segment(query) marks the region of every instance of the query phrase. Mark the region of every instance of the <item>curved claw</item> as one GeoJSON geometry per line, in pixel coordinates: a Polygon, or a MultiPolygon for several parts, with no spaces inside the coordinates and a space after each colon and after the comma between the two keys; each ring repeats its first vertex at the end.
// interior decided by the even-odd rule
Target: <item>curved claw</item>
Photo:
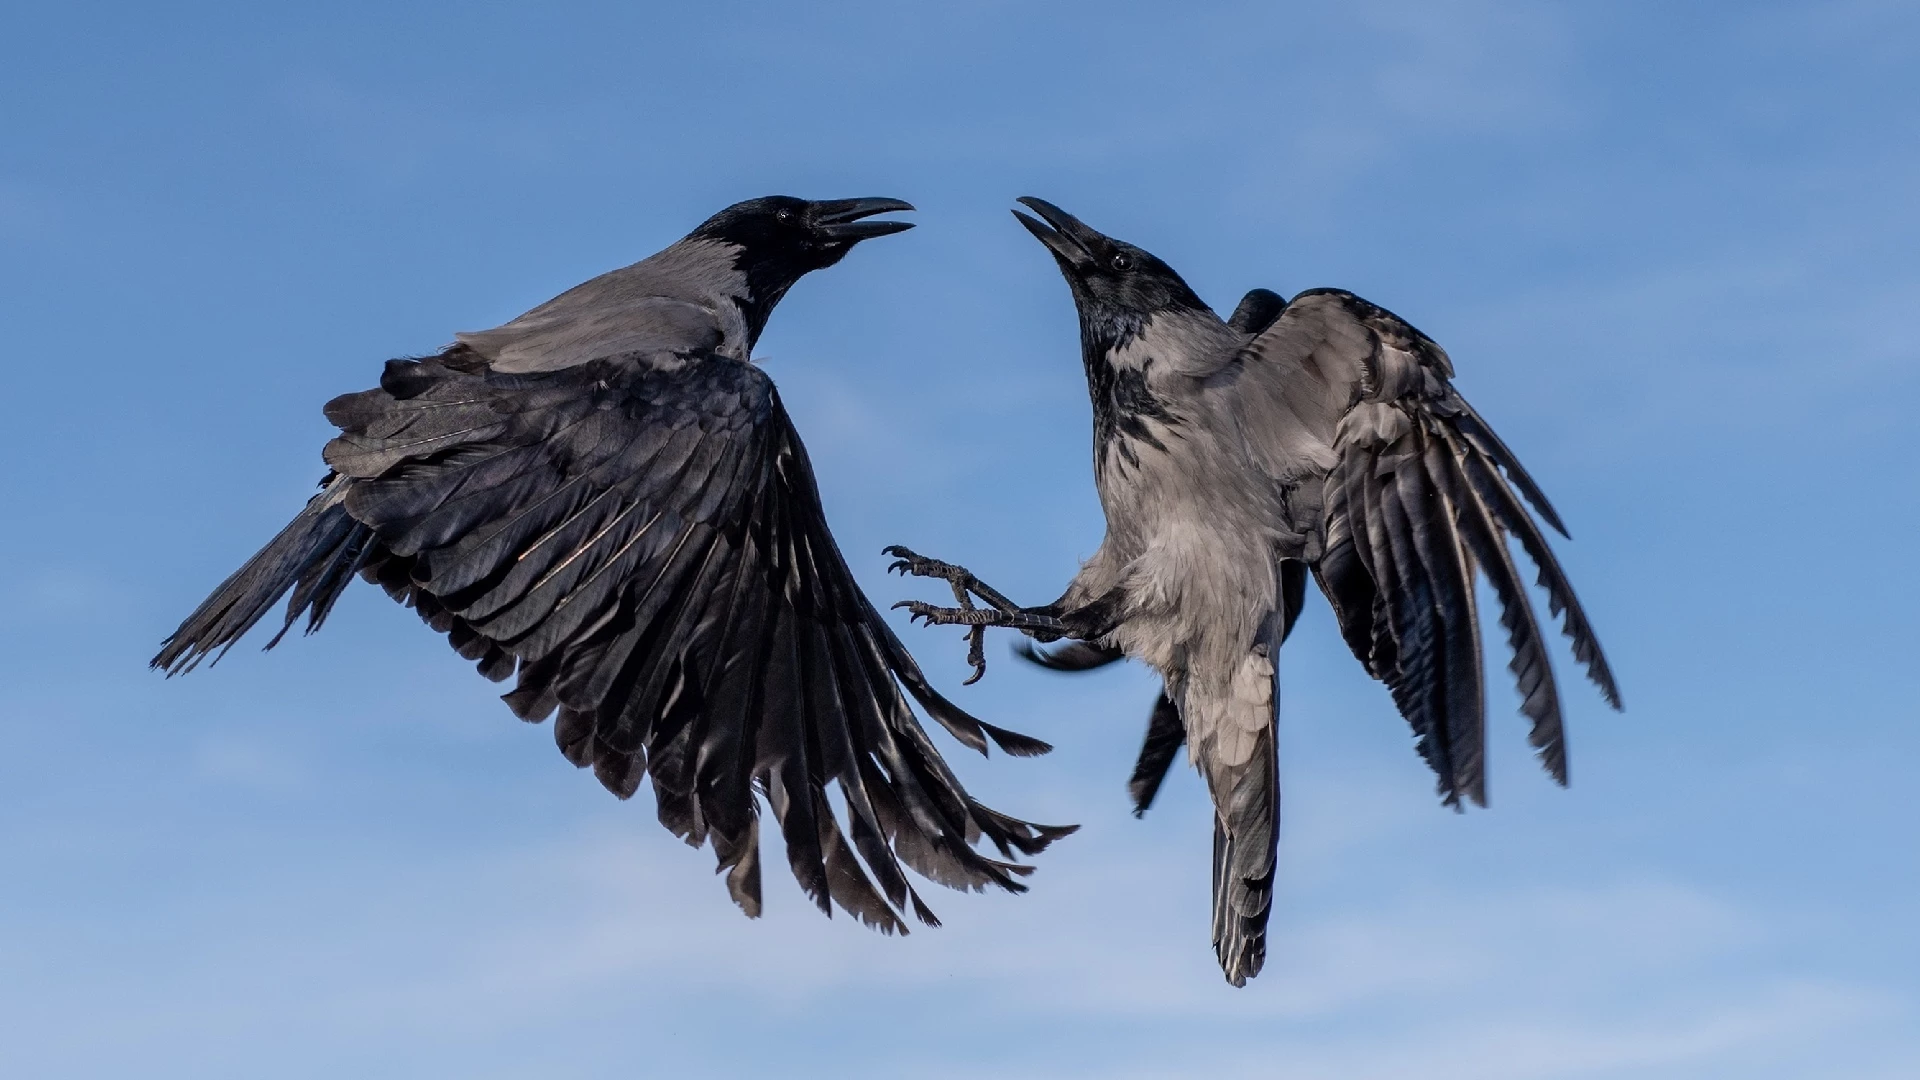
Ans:
{"type": "Polygon", "coordinates": [[[964,681],[962,685],[972,685],[983,677],[986,669],[985,656],[985,626],[977,626],[970,629],[968,634],[969,648],[967,660],[973,669],[972,675],[964,681]]]}
{"type": "Polygon", "coordinates": [[[917,600],[905,600],[894,604],[893,608],[908,608],[913,620],[924,619],[931,625],[959,625],[983,629],[985,624],[979,620],[982,615],[988,614],[977,610],[953,607],[940,607],[917,600]]]}
{"type": "Polygon", "coordinates": [[[964,600],[965,590],[979,584],[971,573],[963,568],[941,560],[925,557],[901,545],[892,545],[883,550],[883,554],[895,556],[897,560],[888,567],[889,573],[898,572],[906,576],[930,577],[948,581],[954,587],[957,598],[964,600]]]}

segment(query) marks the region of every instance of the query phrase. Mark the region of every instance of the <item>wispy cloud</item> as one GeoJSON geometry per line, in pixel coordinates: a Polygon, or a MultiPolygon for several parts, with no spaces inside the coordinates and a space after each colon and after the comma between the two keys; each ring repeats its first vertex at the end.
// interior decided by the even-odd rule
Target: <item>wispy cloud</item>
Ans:
{"type": "MultiPolygon", "coordinates": [[[[598,833],[541,846],[378,871],[357,890],[377,899],[350,921],[313,922],[293,894],[248,900],[280,908],[280,919],[240,924],[240,935],[175,977],[122,985],[118,999],[147,1019],[128,1028],[137,1039],[169,1041],[270,1026],[296,1042],[320,1036],[365,1046],[396,1038],[455,1043],[608,1011],[661,1020],[704,1001],[853,1037],[872,1007],[944,1008],[987,1028],[1040,1019],[1059,1033],[1056,1048],[1008,1076],[1171,1076],[1203,1071],[1353,1080],[1423,1076],[1483,1080],[1645,1076],[1646,1071],[1756,1060],[1818,1048],[1854,1029],[1912,1013],[1914,1004],[1883,988],[1812,972],[1730,980],[1721,969],[1776,946],[1767,917],[1680,882],[1630,878],[1580,885],[1394,890],[1355,910],[1288,913],[1267,972],[1244,992],[1223,986],[1205,945],[1204,913],[1191,891],[1109,855],[1019,900],[938,896],[953,925],[898,941],[812,914],[790,886],[777,888],[766,920],[744,921],[698,866],[706,853],[675,855],[655,839],[598,833]],[[1098,1048],[1097,1032],[1143,1024],[1161,1033],[1120,1059],[1098,1048]],[[251,958],[269,955],[283,978],[246,970],[251,958]],[[287,937],[283,920],[331,930],[287,937]]],[[[925,1075],[961,1075],[966,1069],[935,1054],[925,1075]]]]}

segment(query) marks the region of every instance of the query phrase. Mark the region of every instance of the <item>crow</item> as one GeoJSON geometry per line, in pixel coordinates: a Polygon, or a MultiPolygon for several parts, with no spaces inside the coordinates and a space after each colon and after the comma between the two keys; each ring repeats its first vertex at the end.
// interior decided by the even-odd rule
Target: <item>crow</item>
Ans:
{"type": "Polygon", "coordinates": [[[913,207],[894,198],[811,201],[775,196],[734,204],[652,257],[592,279],[494,329],[463,334],[436,356],[388,361],[378,388],[335,398],[324,411],[340,431],[322,453],[331,471],[304,510],[181,624],[151,663],[172,676],[220,655],[291,591],[276,644],[304,613],[311,634],[356,574],[412,608],[490,680],[517,679],[504,701],[519,718],[536,723],[558,712],[553,731],[561,752],[625,800],[650,776],[662,824],[694,846],[710,843],[733,899],[750,918],[761,911],[757,795],[770,805],[799,885],[826,915],[834,903],[881,932],[907,933],[904,912],[938,926],[900,865],[950,888],[1025,890],[1014,851],[1032,856],[1074,828],[1033,825],[996,812],[969,797],[915,717],[908,695],[959,741],[985,754],[989,739],[1013,756],[1046,753],[1048,744],[978,721],[938,694],[855,582],[827,527],[808,457],[772,383],[750,356],[774,306],[803,275],[836,264],[859,241],[907,230],[911,223],[867,218],[913,207]],[[843,796],[838,820],[827,796],[830,780],[843,796]],[[982,835],[999,850],[998,860],[973,849],[982,835]]]}
{"type": "Polygon", "coordinates": [[[1215,806],[1212,940],[1227,981],[1239,987],[1263,967],[1275,866],[1278,822],[1276,658],[1305,600],[1308,573],[1317,580],[1354,655],[1390,691],[1448,805],[1484,804],[1484,692],[1474,581],[1484,575],[1498,598],[1532,744],[1549,774],[1564,786],[1567,774],[1560,703],[1543,636],[1508,544],[1514,538],[1530,559],[1578,659],[1609,705],[1621,707],[1617,686],[1586,616],[1526,505],[1564,536],[1562,521],[1516,457],[1451,385],[1453,366],[1442,347],[1395,315],[1347,291],[1315,288],[1290,299],[1255,289],[1224,322],[1165,263],[1138,247],[1104,236],[1050,203],[1027,197],[1015,215],[1052,253],[1075,298],[1094,421],[1094,476],[1108,526],[1105,538],[1057,602],[1023,609],[964,569],[896,546],[893,570],[949,581],[958,607],[903,601],[917,620],[968,627],[974,679],[984,673],[983,628],[1014,627],[1042,642],[1071,639],[1050,652],[1022,642],[1021,653],[1050,668],[1081,671],[1125,656],[1144,660],[1165,679],[1131,785],[1137,813],[1144,812],[1182,740],[1207,783],[1215,806]]]}

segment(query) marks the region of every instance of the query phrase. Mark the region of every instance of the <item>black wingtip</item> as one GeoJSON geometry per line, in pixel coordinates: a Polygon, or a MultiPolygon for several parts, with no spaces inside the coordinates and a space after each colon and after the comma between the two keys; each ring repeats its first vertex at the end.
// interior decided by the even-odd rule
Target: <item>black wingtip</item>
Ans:
{"type": "Polygon", "coordinates": [[[1570,533],[1548,498],[1510,449],[1464,398],[1458,398],[1463,414],[1456,422],[1469,439],[1475,441],[1481,450],[1498,465],[1544,522],[1565,539],[1571,539],[1570,533]]]}
{"type": "Polygon", "coordinates": [[[1289,301],[1269,289],[1255,288],[1245,295],[1227,321],[1230,328],[1240,334],[1257,336],[1270,327],[1284,311],[1289,301]]]}
{"type": "Polygon", "coordinates": [[[1048,826],[1029,823],[1029,827],[1036,833],[1036,837],[1032,842],[1031,850],[1021,848],[1027,855],[1039,855],[1055,842],[1078,832],[1082,826],[1077,824],[1058,826],[1048,826]]]}
{"type": "Polygon", "coordinates": [[[1020,757],[1035,757],[1045,755],[1053,750],[1052,744],[1014,731],[996,726],[983,721],[978,721],[980,726],[1000,749],[1011,756],[1020,757]]]}
{"type": "MultiPolygon", "coordinates": [[[[1050,826],[1020,820],[993,810],[971,799],[968,804],[969,813],[994,844],[1011,859],[1013,849],[1028,857],[1039,855],[1055,842],[1078,831],[1079,825],[1050,826]]],[[[1024,876],[1032,873],[1033,867],[1010,862],[997,864],[1008,873],[1024,876]]]]}
{"type": "Polygon", "coordinates": [[[1134,805],[1133,816],[1141,819],[1154,801],[1186,736],[1184,725],[1177,708],[1163,690],[1157,699],[1150,715],[1149,724],[1135,767],[1128,784],[1129,796],[1134,805]]]}
{"type": "Polygon", "coordinates": [[[917,892],[909,889],[909,895],[914,913],[917,919],[925,926],[936,929],[942,926],[942,922],[933,911],[922,899],[917,892]]]}
{"type": "Polygon", "coordinates": [[[1617,713],[1624,713],[1624,707],[1621,695],[1609,665],[1595,640],[1592,650],[1593,658],[1579,657],[1586,667],[1589,679],[1600,692],[1605,702],[1617,713]]]}

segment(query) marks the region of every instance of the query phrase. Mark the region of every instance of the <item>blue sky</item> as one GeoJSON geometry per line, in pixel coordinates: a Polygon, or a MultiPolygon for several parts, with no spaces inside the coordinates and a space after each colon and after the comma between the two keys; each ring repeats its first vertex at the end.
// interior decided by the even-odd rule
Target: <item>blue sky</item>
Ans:
{"type": "Polygon", "coordinates": [[[1920,217],[1920,14],[1909,4],[1118,4],[538,5],[41,5],[9,14],[0,41],[0,298],[11,418],[0,433],[0,671],[0,1072],[39,1077],[783,1076],[1453,1078],[1909,1077],[1920,1074],[1920,842],[1916,842],[1913,569],[1920,217]],[[741,919],[697,853],[572,769],[431,634],[372,590],[350,593],[323,634],[168,682],[143,665],[181,615],[295,511],[319,475],[326,398],[371,384],[383,358],[425,352],[663,245],[722,204],[770,192],[908,197],[922,226],[797,287],[760,349],[811,449],[841,545],[878,600],[914,591],[882,573],[887,542],[959,559],[1027,603],[1051,598],[1100,537],[1087,406],[1066,288],[1006,207],[1036,193],[1165,258],[1222,308],[1250,287],[1346,286],[1401,313],[1450,349],[1465,392],[1551,492],[1577,539],[1558,547],[1616,664],[1629,710],[1613,716],[1557,657],[1571,706],[1572,789],[1556,790],[1528,759],[1512,694],[1492,694],[1492,809],[1443,812],[1384,690],[1364,678],[1316,598],[1283,656],[1283,850],[1271,961],[1246,991],[1224,986],[1207,945],[1208,807],[1184,768],[1145,822],[1127,816],[1123,786],[1154,686],[1137,668],[1061,679],[1003,658],[971,689],[952,631],[906,633],[935,677],[976,713],[1059,745],[1039,761],[951,755],[976,793],[1008,811],[1085,828],[1045,857],[1027,897],[930,895],[947,928],[893,941],[812,913],[788,880],[770,874],[767,917],[741,919]]]}

